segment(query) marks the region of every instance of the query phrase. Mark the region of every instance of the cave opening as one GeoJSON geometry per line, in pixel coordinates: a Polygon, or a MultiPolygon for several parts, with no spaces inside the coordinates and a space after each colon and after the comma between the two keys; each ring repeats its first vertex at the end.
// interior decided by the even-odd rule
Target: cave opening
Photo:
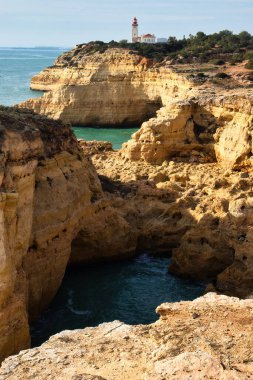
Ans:
{"type": "Polygon", "coordinates": [[[139,118],[135,120],[130,121],[130,115],[125,117],[125,118],[121,123],[117,124],[108,124],[102,125],[100,121],[87,125],[81,125],[77,124],[72,126],[72,129],[75,135],[79,139],[83,139],[87,141],[107,141],[113,144],[112,145],[113,149],[117,150],[121,148],[123,143],[125,143],[130,140],[132,135],[139,130],[144,122],[156,116],[157,112],[163,106],[162,102],[160,98],[153,101],[147,101],[141,114],[139,118]]]}
{"type": "Polygon", "coordinates": [[[118,320],[128,324],[149,324],[158,319],[154,309],[163,302],[174,302],[184,300],[192,300],[203,294],[205,287],[203,283],[176,277],[168,273],[168,268],[171,259],[168,255],[158,256],[153,256],[146,251],[132,258],[119,261],[107,262],[84,266],[68,267],[60,289],[50,306],[31,327],[32,346],[37,346],[41,344],[54,334],[64,330],[69,330],[95,326],[102,323],[118,320]]]}

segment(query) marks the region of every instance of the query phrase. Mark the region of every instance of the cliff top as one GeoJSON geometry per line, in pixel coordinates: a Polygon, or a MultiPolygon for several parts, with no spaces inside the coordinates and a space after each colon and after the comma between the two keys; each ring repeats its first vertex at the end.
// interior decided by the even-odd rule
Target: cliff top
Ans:
{"type": "Polygon", "coordinates": [[[49,157],[63,151],[67,151],[70,153],[77,153],[79,150],[79,146],[69,125],[64,124],[60,121],[56,121],[37,114],[30,110],[22,109],[22,110],[15,107],[8,107],[0,106],[0,137],[2,141],[2,147],[4,150],[4,140],[9,139],[15,144],[15,138],[16,132],[25,141],[30,142],[40,138],[44,146],[44,154],[49,157]]]}
{"type": "Polygon", "coordinates": [[[182,40],[178,40],[174,37],[170,37],[167,43],[148,44],[140,43],[129,43],[126,41],[117,42],[113,41],[107,43],[100,41],[94,41],[84,44],[80,44],[71,50],[64,53],[56,59],[53,67],[68,67],[87,68],[87,64],[96,63],[96,64],[117,62],[117,64],[129,62],[133,67],[145,61],[145,68],[169,67],[179,73],[188,75],[190,80],[200,82],[204,82],[211,76],[215,79],[213,84],[232,87],[235,87],[231,80],[233,79],[245,82],[249,85],[253,82],[253,38],[248,32],[243,32],[237,35],[227,31],[223,31],[210,35],[206,35],[201,32],[182,40]]]}
{"type": "Polygon", "coordinates": [[[252,378],[253,371],[252,362],[252,300],[242,301],[236,298],[230,298],[210,293],[194,301],[161,305],[157,311],[162,315],[159,322],[149,325],[130,326],[118,321],[102,324],[94,328],[87,328],[83,330],[64,331],[54,336],[39,348],[23,351],[18,355],[6,359],[2,365],[0,375],[4,379],[14,380],[19,379],[29,380],[35,378],[39,380],[61,378],[68,380],[80,379],[87,380],[145,379],[150,380],[174,379],[179,380],[189,378],[196,379],[247,379],[252,378]]]}
{"type": "MultiPolygon", "coordinates": [[[[253,36],[249,33],[245,31],[235,35],[231,31],[225,30],[218,33],[207,35],[202,32],[198,32],[195,36],[191,35],[187,38],[179,39],[175,37],[169,37],[167,43],[146,44],[144,43],[128,43],[125,39],[119,42],[113,41],[106,43],[102,41],[92,41],[86,44],[78,44],[67,57],[71,57],[71,53],[89,55],[97,52],[102,53],[111,48],[127,49],[133,53],[147,58],[151,58],[159,62],[165,59],[173,60],[173,63],[179,64],[196,62],[201,63],[208,62],[210,63],[215,62],[221,65],[225,61],[233,64],[241,62],[248,59],[253,60],[253,36]]],[[[64,55],[66,60],[67,55],[64,55]]]]}

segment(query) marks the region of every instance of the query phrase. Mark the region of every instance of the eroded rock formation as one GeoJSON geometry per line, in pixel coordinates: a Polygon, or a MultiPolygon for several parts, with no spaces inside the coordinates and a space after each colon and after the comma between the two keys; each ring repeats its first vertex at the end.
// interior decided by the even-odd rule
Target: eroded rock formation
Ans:
{"type": "Polygon", "coordinates": [[[151,60],[124,49],[108,49],[104,54],[98,53],[86,54],[85,46],[81,48],[76,48],[57,59],[53,67],[46,69],[32,79],[31,85],[32,89],[48,91],[42,98],[32,99],[20,104],[21,107],[33,109],[38,113],[75,124],[86,125],[99,125],[120,126],[140,125],[144,120],[148,120],[151,116],[155,116],[156,112],[163,104],[167,104],[172,98],[177,97],[189,96],[194,93],[194,84],[183,75],[179,75],[171,69],[156,64],[151,60]]]}
{"type": "Polygon", "coordinates": [[[195,98],[187,101],[174,102],[163,108],[159,111],[156,118],[151,119],[143,124],[140,130],[135,133],[130,141],[124,145],[122,153],[123,156],[132,160],[138,160],[142,159],[154,164],[160,164],[164,161],[174,158],[188,161],[209,162],[213,162],[218,161],[223,167],[231,167],[251,159],[252,155],[253,98],[252,92],[245,93],[204,97],[195,98]]]}
{"type": "MultiPolygon", "coordinates": [[[[128,125],[148,119],[120,152],[113,151],[110,145],[103,143],[76,142],[68,127],[26,113],[9,115],[2,111],[4,173],[3,210],[3,242],[4,246],[1,299],[3,316],[2,351],[5,355],[18,350],[29,342],[27,312],[34,316],[47,305],[59,286],[68,261],[77,264],[128,256],[141,249],[157,252],[172,252],[172,262],[169,270],[178,275],[196,277],[210,281],[208,289],[242,297],[251,297],[253,292],[252,209],[253,202],[252,181],[252,90],[229,89],[224,96],[224,89],[195,82],[164,64],[160,65],[127,51],[112,49],[102,54],[85,55],[80,47],[60,57],[52,68],[47,69],[33,79],[32,88],[49,91],[41,98],[27,101],[20,106],[31,108],[42,114],[81,124],[128,125]],[[12,312],[17,318],[10,328],[6,320],[12,312]],[[99,175],[99,180],[94,170],[91,159],[99,175]],[[149,119],[159,107],[156,117],[149,119]]],[[[173,374],[174,378],[182,379],[187,371],[204,376],[206,371],[213,371],[213,378],[246,378],[252,374],[251,364],[245,364],[247,354],[251,363],[251,349],[244,350],[250,343],[252,333],[246,311],[251,315],[251,301],[241,301],[211,296],[192,303],[159,308],[163,318],[157,325],[149,327],[122,327],[124,332],[132,330],[141,347],[146,330],[151,332],[162,326],[158,340],[159,345],[173,343],[164,356],[159,352],[159,363],[152,359],[149,368],[144,367],[156,350],[149,338],[146,344],[150,356],[144,356],[138,370],[148,378],[159,379],[173,374]],[[194,330],[181,351],[174,352],[182,337],[203,313],[209,328],[205,335],[194,330]],[[238,325],[238,335],[229,340],[225,328],[229,319],[238,325]],[[240,347],[239,339],[243,324],[247,325],[249,335],[240,347]],[[217,327],[225,343],[216,350],[217,327]],[[163,319],[174,326],[165,340],[167,326],[163,319]],[[219,322],[214,326],[210,320],[215,314],[219,322]],[[196,352],[195,346],[200,343],[203,350],[196,352]],[[236,358],[236,352],[240,352],[240,359],[236,358]],[[178,311],[179,319],[173,319],[178,311]]],[[[89,350],[87,364],[78,356],[71,357],[78,367],[71,367],[67,361],[66,373],[60,365],[58,375],[109,379],[124,378],[124,369],[119,370],[117,359],[104,371],[91,371],[89,361],[100,367],[100,360],[108,360],[103,347],[96,357],[89,350]],[[82,373],[75,372],[82,364],[82,373]]],[[[117,323],[82,332],[92,339],[102,339],[122,325],[117,323]]],[[[42,349],[32,352],[40,358],[42,367],[33,367],[38,376],[51,376],[50,362],[42,349]]],[[[14,359],[24,375],[26,356],[30,360],[30,351],[14,359]]],[[[79,350],[81,346],[67,333],[63,333],[64,346],[70,342],[79,350]]],[[[125,345],[119,345],[123,358],[127,355],[125,350],[135,350],[135,343],[128,347],[128,337],[125,345]]],[[[16,379],[7,361],[3,373],[16,379]]],[[[54,338],[47,345],[54,344],[58,338],[54,338]]],[[[57,355],[65,350],[61,346],[57,355]]],[[[133,363],[133,374],[137,371],[133,363]]],[[[134,359],[126,359],[128,364],[134,359]]]]}
{"type": "Polygon", "coordinates": [[[155,380],[172,379],[179,380],[190,379],[199,380],[203,379],[228,380],[249,379],[253,377],[253,351],[252,347],[253,325],[253,301],[226,297],[210,293],[205,296],[190,302],[183,302],[171,304],[164,304],[158,307],[157,311],[160,315],[160,320],[154,324],[143,326],[130,326],[118,321],[103,324],[97,327],[73,331],[65,331],[52,337],[40,347],[25,351],[16,356],[6,359],[2,365],[0,372],[1,379],[15,380],[19,379],[26,380],[32,379],[47,380],[58,378],[69,380],[79,379],[88,380],[123,380],[128,379],[135,380],[139,379],[155,380]]]}
{"type": "MultiPolygon", "coordinates": [[[[253,252],[251,248],[252,232],[252,171],[250,153],[238,162],[228,169],[224,162],[205,162],[206,156],[198,151],[187,151],[187,156],[178,156],[155,165],[147,161],[142,157],[131,159],[132,145],[131,140],[120,152],[108,152],[93,155],[92,160],[101,178],[104,191],[110,195],[111,203],[128,222],[138,237],[137,249],[148,249],[153,252],[172,251],[172,262],[170,270],[179,275],[196,277],[211,280],[216,289],[224,293],[245,297],[251,295],[253,290],[252,278],[253,274],[253,252]]],[[[240,144],[233,150],[229,147],[234,146],[233,139],[242,138],[243,134],[238,133],[231,136],[227,143],[226,147],[230,153],[236,155],[241,148],[240,144]]],[[[251,117],[247,116],[248,129],[247,134],[251,134],[251,117]]],[[[151,151],[157,146],[148,142],[146,148],[150,147],[151,151]]],[[[138,141],[140,151],[145,143],[138,141]]],[[[229,125],[224,122],[224,127],[219,127],[222,131],[229,125]]],[[[145,134],[145,123],[140,132],[145,134]]],[[[205,144],[199,146],[205,153],[205,144]]],[[[241,127],[238,121],[235,127],[241,127]]],[[[219,133],[217,128],[215,134],[219,133]]]]}
{"type": "Polygon", "coordinates": [[[28,313],[31,318],[35,317],[49,304],[59,287],[72,251],[74,257],[79,256],[72,243],[79,233],[82,237],[83,245],[83,260],[96,260],[109,256],[130,254],[135,248],[133,239],[129,233],[130,228],[125,220],[115,213],[103,196],[99,180],[92,164],[83,154],[69,126],[49,120],[33,114],[12,109],[0,108],[1,158],[1,230],[0,275],[0,360],[7,356],[29,346],[28,313]],[[112,241],[117,231],[119,239],[113,248],[112,241]],[[100,234],[96,235],[96,227],[100,234]]]}

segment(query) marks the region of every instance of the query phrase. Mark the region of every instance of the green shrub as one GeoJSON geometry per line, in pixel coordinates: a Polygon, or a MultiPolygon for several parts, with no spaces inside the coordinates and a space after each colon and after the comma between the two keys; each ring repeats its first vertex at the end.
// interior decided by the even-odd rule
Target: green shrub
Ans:
{"type": "Polygon", "coordinates": [[[245,55],[245,59],[252,60],[253,60],[253,52],[252,51],[248,51],[245,55]]]}
{"type": "Polygon", "coordinates": [[[246,70],[247,69],[253,70],[253,59],[249,60],[247,64],[245,66],[246,70]]]}
{"type": "Polygon", "coordinates": [[[201,72],[200,72],[196,74],[198,76],[196,77],[202,78],[206,78],[206,77],[205,73],[201,72]]]}
{"type": "Polygon", "coordinates": [[[81,44],[77,46],[84,50],[88,54],[95,52],[103,52],[109,48],[126,48],[148,58],[152,58],[159,61],[165,58],[174,59],[176,63],[211,62],[219,66],[223,66],[227,60],[233,63],[241,62],[244,58],[252,60],[253,48],[253,36],[247,32],[242,32],[238,34],[234,34],[230,31],[225,30],[208,35],[200,31],[195,35],[191,35],[182,39],[178,39],[174,36],[170,36],[167,43],[148,44],[138,43],[130,43],[125,40],[117,42],[113,40],[108,43],[101,41],[93,41],[87,44],[81,44]]]}
{"type": "Polygon", "coordinates": [[[227,74],[223,72],[219,72],[221,73],[217,73],[215,76],[215,78],[222,79],[226,79],[230,78],[230,75],[227,74]]]}
{"type": "Polygon", "coordinates": [[[225,64],[225,61],[220,59],[218,59],[211,62],[215,65],[217,65],[221,66],[225,64]]]}

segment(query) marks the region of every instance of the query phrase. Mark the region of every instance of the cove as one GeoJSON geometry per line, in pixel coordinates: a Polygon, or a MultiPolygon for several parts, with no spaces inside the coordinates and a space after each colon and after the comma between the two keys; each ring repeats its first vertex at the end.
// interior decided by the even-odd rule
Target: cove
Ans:
{"type": "Polygon", "coordinates": [[[88,327],[115,320],[119,320],[128,324],[150,324],[158,319],[154,309],[163,302],[174,302],[184,300],[192,300],[202,295],[205,288],[205,284],[174,277],[169,274],[167,270],[170,261],[169,257],[155,257],[145,253],[131,259],[118,262],[105,263],[87,267],[67,269],[62,285],[50,307],[35,324],[31,325],[32,346],[37,346],[44,342],[52,335],[64,330],[78,329],[88,327]]]}
{"type": "Polygon", "coordinates": [[[78,139],[83,139],[89,141],[95,140],[100,141],[108,141],[112,143],[114,149],[120,149],[123,143],[129,140],[132,134],[136,132],[139,128],[111,128],[89,127],[84,127],[76,126],[72,128],[75,134],[78,139]]]}

